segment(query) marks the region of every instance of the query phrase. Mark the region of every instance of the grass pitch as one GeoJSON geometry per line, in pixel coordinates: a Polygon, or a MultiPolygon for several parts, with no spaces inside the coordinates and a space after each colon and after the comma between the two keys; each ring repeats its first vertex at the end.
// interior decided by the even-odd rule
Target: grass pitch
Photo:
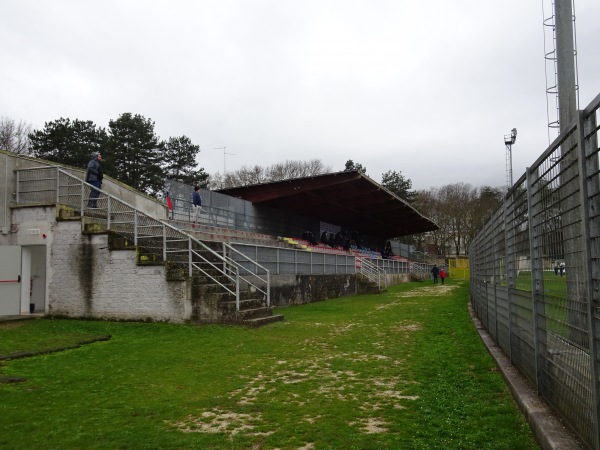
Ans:
{"type": "Polygon", "coordinates": [[[89,449],[364,449],[538,449],[527,425],[472,324],[467,310],[468,283],[451,281],[444,286],[425,283],[408,283],[391,287],[386,294],[349,297],[282,309],[286,320],[258,329],[232,327],[42,319],[33,321],[0,324],[0,356],[29,356],[0,362],[0,448],[89,449]]]}

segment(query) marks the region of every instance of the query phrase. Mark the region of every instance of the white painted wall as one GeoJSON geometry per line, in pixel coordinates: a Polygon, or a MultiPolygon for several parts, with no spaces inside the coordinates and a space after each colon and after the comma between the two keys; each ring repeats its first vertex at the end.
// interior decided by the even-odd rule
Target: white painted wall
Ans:
{"type": "MultiPolygon", "coordinates": [[[[18,208],[13,210],[12,223],[18,224],[17,241],[20,246],[42,245],[45,249],[46,264],[45,273],[47,314],[119,320],[148,320],[182,322],[191,317],[190,287],[187,282],[166,280],[164,266],[137,266],[135,262],[135,251],[127,250],[109,251],[107,234],[82,235],[80,221],[56,221],[54,207],[38,207],[34,208],[18,208]]],[[[37,267],[33,260],[30,267],[37,267]]]]}

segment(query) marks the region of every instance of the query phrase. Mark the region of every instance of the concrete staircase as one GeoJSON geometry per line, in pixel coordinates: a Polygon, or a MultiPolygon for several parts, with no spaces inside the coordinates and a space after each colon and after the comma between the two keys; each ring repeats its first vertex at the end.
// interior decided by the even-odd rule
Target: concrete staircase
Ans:
{"type": "MultiPolygon", "coordinates": [[[[257,291],[250,286],[240,287],[240,303],[237,311],[235,295],[225,290],[223,286],[234,292],[236,288],[234,283],[230,279],[205,264],[204,269],[207,273],[194,276],[192,287],[193,320],[202,323],[225,323],[242,325],[252,327],[256,327],[283,320],[285,316],[273,313],[273,307],[267,306],[266,299],[260,298],[263,294],[257,291]]],[[[216,258],[211,252],[196,250],[206,259],[217,264],[216,258]]],[[[209,245],[214,246],[214,250],[218,251],[218,243],[209,245]]]]}
{"type": "Polygon", "coordinates": [[[376,282],[370,280],[365,276],[360,273],[357,279],[358,287],[358,291],[362,294],[378,294],[382,293],[387,292],[387,288],[380,289],[376,282]]]}
{"type": "MultiPolygon", "coordinates": [[[[240,307],[237,311],[235,295],[225,290],[224,285],[231,291],[235,293],[235,285],[232,281],[209,264],[218,265],[222,262],[210,251],[200,249],[197,245],[196,251],[210,263],[201,264],[206,274],[196,274],[191,281],[192,319],[198,323],[220,323],[241,325],[251,327],[257,327],[285,319],[283,315],[275,315],[272,307],[266,305],[266,299],[261,298],[262,293],[254,291],[247,286],[240,290],[240,307]]],[[[136,251],[136,264],[141,265],[166,265],[162,260],[162,256],[142,246],[135,247],[131,241],[132,231],[129,226],[113,226],[111,231],[107,230],[105,223],[107,215],[105,211],[99,210],[88,212],[84,218],[79,211],[69,209],[59,208],[58,214],[62,220],[82,220],[82,233],[87,234],[109,234],[109,248],[113,250],[129,250],[136,251]]],[[[184,281],[187,277],[184,270],[180,267],[170,264],[167,260],[167,281],[184,281]]],[[[221,249],[221,242],[204,242],[218,254],[221,249]]]]}

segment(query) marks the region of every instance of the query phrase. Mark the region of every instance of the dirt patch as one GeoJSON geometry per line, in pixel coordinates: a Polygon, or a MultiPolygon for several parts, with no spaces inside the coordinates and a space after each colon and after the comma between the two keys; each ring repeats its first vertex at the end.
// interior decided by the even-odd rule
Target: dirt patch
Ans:
{"type": "Polygon", "coordinates": [[[360,428],[363,433],[368,434],[375,434],[384,433],[388,431],[387,424],[384,420],[378,418],[374,418],[370,417],[370,418],[361,419],[356,422],[351,422],[350,425],[356,425],[360,428]]]}
{"type": "Polygon", "coordinates": [[[307,444],[303,446],[298,448],[298,450],[314,450],[315,448],[315,447],[314,443],[307,443],[307,444]]]}
{"type": "Polygon", "coordinates": [[[448,295],[451,291],[459,287],[455,285],[448,285],[436,284],[428,287],[424,287],[396,294],[397,297],[405,298],[410,297],[439,297],[448,295]]]}
{"type": "Polygon", "coordinates": [[[263,424],[263,420],[260,414],[246,414],[214,409],[214,410],[202,412],[199,416],[189,416],[185,419],[174,423],[173,425],[180,430],[187,433],[197,432],[206,433],[226,433],[232,436],[242,432],[253,435],[269,435],[273,433],[272,431],[267,433],[262,433],[254,431],[257,426],[263,424]]]}
{"type": "Polygon", "coordinates": [[[411,332],[420,331],[422,328],[421,324],[415,323],[413,324],[401,325],[397,325],[394,329],[394,330],[399,331],[409,331],[411,332]]]}

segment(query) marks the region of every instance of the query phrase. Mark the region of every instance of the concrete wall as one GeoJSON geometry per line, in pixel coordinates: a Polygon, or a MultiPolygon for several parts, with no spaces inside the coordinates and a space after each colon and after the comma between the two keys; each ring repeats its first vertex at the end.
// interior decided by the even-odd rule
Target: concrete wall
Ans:
{"type": "MultiPolygon", "coordinates": [[[[164,266],[137,266],[135,259],[135,250],[109,250],[107,234],[87,235],[82,234],[80,221],[56,221],[54,207],[37,207],[33,208],[18,208],[13,210],[13,223],[18,225],[18,231],[10,235],[16,235],[16,244],[23,246],[45,246],[46,268],[46,290],[44,310],[47,314],[74,317],[126,320],[148,320],[182,322],[191,318],[190,285],[184,281],[167,281],[164,266]]],[[[41,312],[41,305],[36,305],[36,309],[41,312]]]]}
{"type": "MultiPolygon", "coordinates": [[[[56,221],[56,208],[51,205],[13,208],[11,220],[13,226],[9,234],[0,238],[4,244],[19,245],[29,257],[24,259],[32,270],[44,276],[34,277],[34,283],[44,283],[44,297],[34,299],[36,312],[44,312],[50,315],[115,320],[145,320],[183,322],[192,318],[191,282],[181,281],[167,281],[164,266],[137,266],[136,261],[136,252],[132,250],[109,250],[108,234],[83,234],[81,222],[77,220],[56,221]],[[45,270],[38,270],[42,264],[45,270]]],[[[272,275],[271,280],[271,305],[278,307],[298,305],[374,291],[362,277],[355,275],[272,275]]],[[[23,283],[21,307],[23,313],[27,312],[30,300],[28,283],[23,283]]],[[[408,275],[388,275],[388,285],[405,281],[408,275]]],[[[23,275],[34,272],[24,268],[23,275]]]]}
{"type": "MultiPolygon", "coordinates": [[[[275,275],[271,276],[271,305],[277,307],[284,307],[305,304],[330,299],[371,292],[372,288],[361,276],[353,275],[275,275]]],[[[410,281],[408,274],[387,274],[387,286],[410,281]]]]}

